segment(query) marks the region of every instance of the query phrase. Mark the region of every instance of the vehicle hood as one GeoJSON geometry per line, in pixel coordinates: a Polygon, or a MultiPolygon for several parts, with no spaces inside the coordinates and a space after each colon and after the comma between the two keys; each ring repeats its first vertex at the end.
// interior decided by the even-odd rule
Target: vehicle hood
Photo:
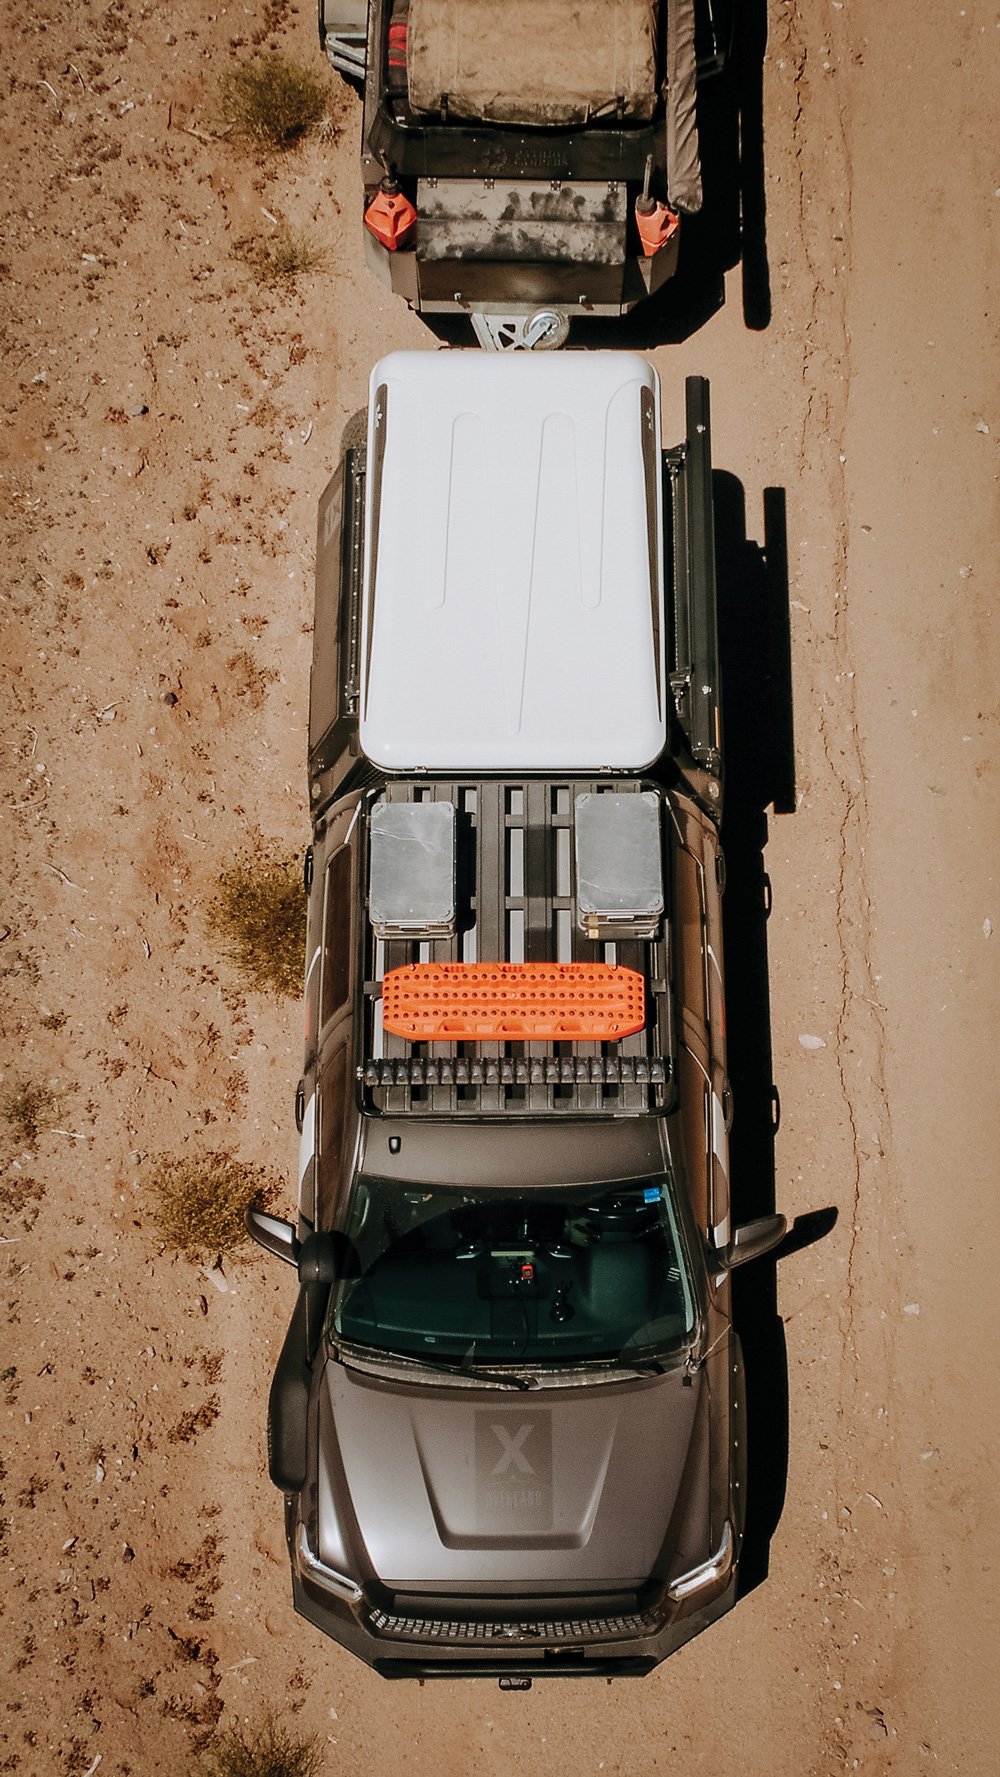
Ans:
{"type": "Polygon", "coordinates": [[[709,1383],[703,1369],[685,1387],[682,1371],[624,1382],[526,1393],[406,1384],[372,1377],[331,1360],[326,1367],[320,1404],[318,1510],[320,1553],[329,1559],[347,1542],[361,1540],[374,1573],[389,1587],[484,1584],[565,1586],[573,1591],[641,1586],[659,1566],[664,1543],[706,1547],[709,1533],[709,1383]]]}

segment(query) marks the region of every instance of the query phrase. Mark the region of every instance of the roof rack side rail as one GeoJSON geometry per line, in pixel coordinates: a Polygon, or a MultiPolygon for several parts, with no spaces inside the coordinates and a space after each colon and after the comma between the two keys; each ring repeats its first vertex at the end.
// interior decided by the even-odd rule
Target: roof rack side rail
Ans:
{"type": "Polygon", "coordinates": [[[708,379],[691,375],[685,382],[686,414],[685,466],[679,489],[685,505],[686,563],[681,563],[683,583],[679,589],[683,620],[678,626],[678,642],[683,634],[688,661],[678,658],[678,667],[687,666],[690,673],[685,725],[693,761],[721,785],[722,753],[721,681],[718,639],[709,388],[708,379]]]}

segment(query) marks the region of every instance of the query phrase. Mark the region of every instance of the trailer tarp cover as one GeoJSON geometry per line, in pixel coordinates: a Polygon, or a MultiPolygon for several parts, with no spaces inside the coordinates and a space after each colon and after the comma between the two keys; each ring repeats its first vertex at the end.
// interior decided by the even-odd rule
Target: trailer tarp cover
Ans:
{"type": "MultiPolygon", "coordinates": [[[[410,0],[407,45],[409,101],[413,110],[499,123],[561,126],[585,124],[599,114],[643,122],[654,118],[657,100],[656,5],[648,0],[453,0],[410,0]]],[[[693,0],[682,0],[681,12],[693,11],[693,0]]],[[[694,66],[692,26],[691,47],[692,86],[694,66]]]]}
{"type": "Polygon", "coordinates": [[[695,0],[674,0],[668,10],[666,56],[666,162],[668,198],[675,209],[692,215],[701,209],[703,199],[696,111],[697,68],[695,49],[695,0]]]}

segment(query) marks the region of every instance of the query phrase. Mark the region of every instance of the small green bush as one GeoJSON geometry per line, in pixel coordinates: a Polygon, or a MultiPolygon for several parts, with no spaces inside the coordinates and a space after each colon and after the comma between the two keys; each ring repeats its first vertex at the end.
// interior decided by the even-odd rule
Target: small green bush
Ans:
{"type": "Polygon", "coordinates": [[[246,988],[276,996],[301,996],[305,963],[306,903],[299,860],[294,855],[262,847],[256,853],[237,858],[220,876],[217,895],[208,907],[209,932],[226,958],[232,963],[246,988]]]}
{"type": "Polygon", "coordinates": [[[233,248],[235,256],[253,271],[260,282],[272,286],[293,284],[297,277],[318,269],[323,263],[323,253],[307,235],[295,232],[283,222],[272,234],[255,233],[238,241],[233,248]]]}
{"type": "Polygon", "coordinates": [[[292,147],[310,130],[327,121],[328,83],[312,68],[277,53],[241,64],[225,74],[219,84],[219,100],[223,115],[236,136],[250,142],[281,150],[292,147]]]}
{"type": "Polygon", "coordinates": [[[318,1777],[322,1752],[315,1737],[305,1737],[279,1727],[269,1720],[258,1730],[227,1729],[201,1758],[199,1777],[318,1777]]]}
{"type": "Polygon", "coordinates": [[[54,1124],[58,1102],[55,1092],[49,1086],[33,1081],[21,1081],[7,1089],[0,1106],[3,1117],[18,1142],[27,1147],[34,1146],[43,1130],[54,1124]]]}
{"type": "Polygon", "coordinates": [[[227,1150],[215,1150],[196,1155],[162,1156],[154,1163],[146,1188],[150,1204],[150,1220],[163,1241],[191,1255],[229,1253],[249,1240],[244,1218],[248,1207],[264,1208],[276,1192],[278,1182],[262,1167],[241,1161],[227,1150]]]}

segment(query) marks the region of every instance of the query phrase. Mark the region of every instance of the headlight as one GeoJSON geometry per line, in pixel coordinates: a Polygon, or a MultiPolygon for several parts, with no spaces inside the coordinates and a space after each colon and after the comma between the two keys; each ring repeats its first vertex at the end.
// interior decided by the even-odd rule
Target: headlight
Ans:
{"type": "Polygon", "coordinates": [[[295,1541],[295,1566],[300,1577],[309,1581],[344,1601],[356,1605],[362,1599],[362,1588],[351,1578],[326,1565],[310,1548],[306,1527],[300,1521],[295,1541]]]}
{"type": "Polygon", "coordinates": [[[733,1564],[734,1552],[734,1538],[731,1524],[727,1520],[718,1549],[708,1560],[674,1580],[667,1588],[667,1596],[675,1603],[683,1601],[692,1595],[715,1584],[727,1576],[733,1564]]]}

